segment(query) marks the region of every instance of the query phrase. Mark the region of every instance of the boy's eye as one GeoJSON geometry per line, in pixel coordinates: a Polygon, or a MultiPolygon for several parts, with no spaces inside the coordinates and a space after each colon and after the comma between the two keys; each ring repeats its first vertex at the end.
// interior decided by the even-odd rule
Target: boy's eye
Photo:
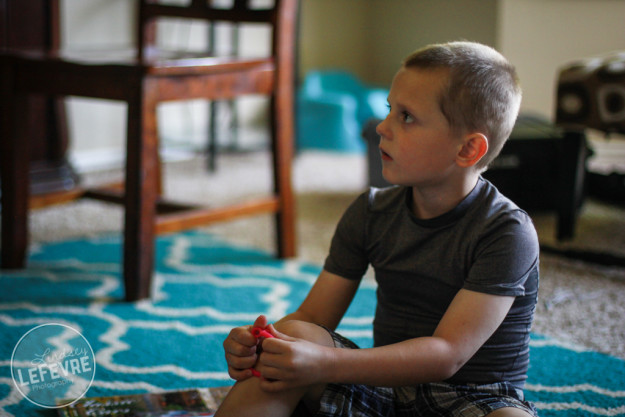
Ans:
{"type": "MultiPolygon", "coordinates": [[[[413,123],[416,119],[408,112],[404,110],[405,111],[401,111],[400,115],[402,122],[407,123],[413,123]]],[[[387,108],[389,109],[389,113],[391,110],[391,105],[389,104],[387,104],[387,108]]]]}
{"type": "Polygon", "coordinates": [[[404,123],[411,123],[415,121],[414,117],[409,113],[405,111],[403,111],[401,116],[404,123]]]}

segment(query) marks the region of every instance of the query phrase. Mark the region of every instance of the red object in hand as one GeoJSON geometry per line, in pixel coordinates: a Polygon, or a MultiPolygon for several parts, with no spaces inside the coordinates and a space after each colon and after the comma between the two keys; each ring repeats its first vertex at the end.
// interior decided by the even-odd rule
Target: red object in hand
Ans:
{"type": "Polygon", "coordinates": [[[252,333],[257,339],[261,337],[268,338],[273,338],[274,336],[272,335],[267,331],[266,330],[259,327],[255,327],[252,329],[252,333]]]}
{"type": "MultiPolygon", "coordinates": [[[[254,327],[252,330],[252,335],[257,339],[262,338],[260,337],[267,338],[273,338],[274,336],[264,329],[259,327],[254,327]]],[[[262,377],[260,373],[260,372],[253,368],[250,368],[251,371],[253,376],[261,378],[262,377]]]]}

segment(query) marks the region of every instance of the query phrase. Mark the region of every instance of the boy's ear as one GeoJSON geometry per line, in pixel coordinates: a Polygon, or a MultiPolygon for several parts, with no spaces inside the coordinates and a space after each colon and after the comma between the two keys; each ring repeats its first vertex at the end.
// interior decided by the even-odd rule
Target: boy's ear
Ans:
{"type": "Polygon", "coordinates": [[[488,139],[483,133],[472,133],[464,137],[462,146],[456,157],[456,162],[459,166],[467,168],[475,165],[488,151],[488,139]]]}

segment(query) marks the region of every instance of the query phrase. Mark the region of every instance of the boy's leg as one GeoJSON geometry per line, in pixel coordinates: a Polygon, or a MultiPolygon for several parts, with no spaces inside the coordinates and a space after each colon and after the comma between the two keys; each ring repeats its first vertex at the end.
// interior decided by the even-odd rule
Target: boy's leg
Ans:
{"type": "Polygon", "coordinates": [[[398,397],[407,399],[400,406],[408,405],[409,409],[414,408],[419,415],[427,415],[434,414],[439,410],[446,410],[452,415],[470,415],[490,417],[537,417],[533,404],[525,401],[523,391],[508,382],[502,382],[490,384],[480,384],[458,385],[440,382],[420,384],[414,387],[400,387],[398,397]]]}
{"type": "Polygon", "coordinates": [[[277,393],[267,393],[261,390],[257,378],[251,378],[244,381],[237,382],[227,396],[215,415],[216,417],[229,416],[239,416],[243,417],[250,416],[290,416],[297,405],[306,393],[304,390],[293,390],[277,393]]]}
{"type": "MultiPolygon", "coordinates": [[[[304,401],[314,413],[325,388],[326,384],[295,389],[277,393],[269,393],[260,389],[259,378],[252,377],[244,381],[237,382],[225,399],[215,416],[217,417],[232,416],[241,417],[252,416],[256,417],[261,416],[290,416],[300,401],[304,401]]],[[[307,340],[311,342],[327,346],[335,346],[330,334],[323,328],[314,324],[298,321],[288,321],[274,325],[279,332],[297,338],[307,340]]]]}

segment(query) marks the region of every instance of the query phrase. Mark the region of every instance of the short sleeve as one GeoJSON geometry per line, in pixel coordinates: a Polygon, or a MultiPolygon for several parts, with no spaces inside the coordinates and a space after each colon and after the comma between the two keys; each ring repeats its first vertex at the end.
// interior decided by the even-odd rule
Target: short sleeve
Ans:
{"type": "Polygon", "coordinates": [[[539,258],[539,244],[535,229],[529,216],[523,210],[513,210],[495,221],[487,228],[485,233],[478,243],[475,252],[475,258],[465,282],[464,288],[470,290],[497,295],[510,296],[525,296],[527,279],[538,266],[539,258]]]}
{"type": "Polygon", "coordinates": [[[361,279],[367,270],[369,262],[366,253],[366,222],[368,207],[368,193],[363,193],[350,205],[343,215],[337,226],[331,243],[330,250],[325,262],[324,267],[327,271],[348,279],[357,280],[361,279]]]}

